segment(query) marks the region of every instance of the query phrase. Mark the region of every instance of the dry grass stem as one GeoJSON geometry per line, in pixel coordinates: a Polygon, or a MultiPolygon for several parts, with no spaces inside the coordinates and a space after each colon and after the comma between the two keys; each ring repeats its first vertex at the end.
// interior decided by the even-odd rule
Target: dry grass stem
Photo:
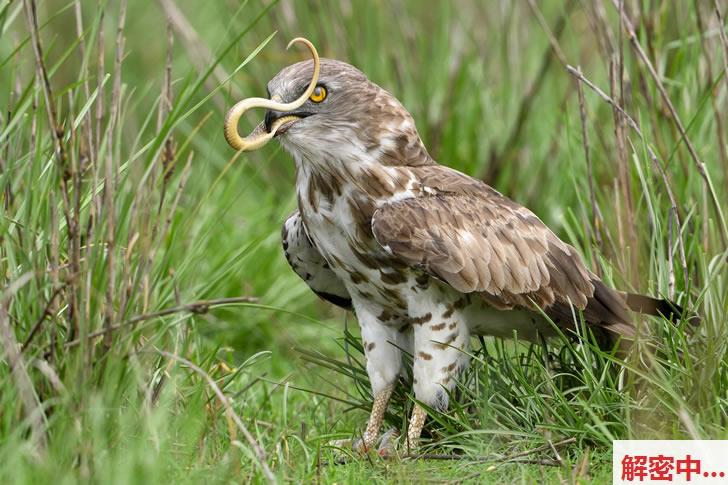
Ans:
{"type": "MultiPolygon", "coordinates": [[[[173,0],[158,0],[171,24],[180,36],[191,59],[195,65],[199,72],[204,72],[213,62],[214,57],[205,44],[200,38],[197,32],[184,14],[173,0]]],[[[226,84],[230,77],[222,66],[216,65],[212,73],[217,84],[226,84]]],[[[233,98],[241,98],[242,94],[233,84],[229,84],[233,98]]],[[[224,111],[226,107],[222,99],[216,97],[212,99],[218,106],[220,110],[224,111]]],[[[211,82],[206,82],[206,85],[209,90],[214,90],[217,86],[211,82]]]]}
{"type": "MultiPolygon", "coordinates": [[[[136,316],[120,323],[114,324],[109,327],[102,330],[89,333],[85,338],[90,339],[104,335],[108,331],[114,331],[124,327],[133,326],[141,322],[174,314],[186,312],[196,314],[206,313],[211,308],[222,306],[233,305],[243,303],[254,303],[258,300],[253,297],[231,297],[209,300],[202,300],[157,311],[136,316]]],[[[81,339],[76,339],[66,343],[64,347],[73,347],[81,344],[81,339]]]]}
{"type": "MultiPolygon", "coordinates": [[[[580,116],[582,132],[582,140],[587,168],[587,179],[589,190],[589,196],[592,215],[592,226],[594,230],[594,237],[600,249],[603,249],[602,239],[601,235],[602,219],[601,213],[597,205],[594,187],[594,179],[588,132],[587,123],[588,117],[586,111],[583,89],[579,80],[576,80],[577,89],[580,112],[580,116]]],[[[581,68],[577,67],[577,71],[581,72],[581,68]]]]}
{"type": "Polygon", "coordinates": [[[238,429],[243,435],[254,453],[264,475],[268,483],[275,484],[277,481],[266,461],[265,451],[256,440],[233,409],[230,401],[217,384],[204,370],[190,361],[180,356],[158,349],[156,351],[163,356],[176,361],[188,367],[204,378],[208,385],[214,392],[219,401],[224,407],[229,418],[234,422],[238,429]]]}
{"type": "Polygon", "coordinates": [[[622,22],[627,32],[629,41],[637,55],[645,66],[653,80],[665,104],[670,112],[672,119],[680,133],[682,139],[685,144],[699,174],[703,180],[706,188],[708,192],[721,229],[719,233],[721,236],[723,247],[728,247],[728,227],[724,218],[720,202],[708,175],[705,166],[688,136],[683,124],[667,92],[661,79],[647,55],[639,42],[632,23],[625,12],[618,0],[611,0],[619,11],[622,22]]]}
{"type": "Polygon", "coordinates": [[[650,158],[661,177],[669,199],[671,204],[671,209],[675,214],[677,229],[677,239],[681,262],[681,266],[685,277],[685,287],[688,288],[688,279],[687,262],[680,229],[681,225],[678,209],[677,201],[673,193],[668,176],[658,157],[647,142],[638,124],[610,97],[603,91],[590,81],[577,69],[571,66],[567,65],[567,71],[586,85],[620,113],[630,127],[641,138],[650,158]]]}
{"type": "Polygon", "coordinates": [[[8,299],[15,291],[6,291],[4,295],[0,295],[0,341],[18,393],[31,429],[32,439],[38,453],[43,454],[47,445],[47,440],[45,430],[45,414],[41,403],[28,372],[26,364],[20,351],[19,345],[11,328],[7,310],[8,299]]]}

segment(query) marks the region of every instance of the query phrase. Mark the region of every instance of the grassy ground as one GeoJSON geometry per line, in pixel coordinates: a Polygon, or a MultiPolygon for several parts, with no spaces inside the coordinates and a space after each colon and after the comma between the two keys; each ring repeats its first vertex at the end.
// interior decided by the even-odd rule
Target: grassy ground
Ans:
{"type": "MultiPolygon", "coordinates": [[[[0,481],[74,483],[260,482],[272,473],[278,481],[357,483],[371,481],[431,482],[604,481],[610,476],[612,438],[728,438],[728,273],[726,269],[728,50],[725,26],[726,5],[719,1],[627,1],[624,22],[612,2],[344,1],[209,1],[107,2],[0,0],[0,356],[0,481]],[[236,156],[222,139],[224,110],[243,96],[263,95],[268,78],[302,55],[283,46],[296,35],[306,35],[324,55],[350,61],[404,101],[435,159],[480,177],[533,210],[560,235],[580,249],[592,268],[617,287],[670,297],[704,317],[700,328],[650,318],[642,356],[625,363],[587,343],[550,342],[548,346],[486,340],[475,342],[473,366],[462,378],[452,410],[431,416],[423,451],[433,454],[459,453],[463,460],[384,460],[355,456],[344,465],[326,442],[362,432],[370,400],[354,318],[319,302],[286,266],[279,244],[279,225],[295,205],[293,168],[289,157],[274,144],[255,154],[236,156]],[[576,68],[635,120],[635,127],[566,69],[576,68]],[[534,449],[525,459],[555,462],[546,440],[559,443],[560,464],[502,463],[502,458],[534,449]]],[[[411,399],[403,386],[395,397],[387,425],[402,428],[411,399]]]]}

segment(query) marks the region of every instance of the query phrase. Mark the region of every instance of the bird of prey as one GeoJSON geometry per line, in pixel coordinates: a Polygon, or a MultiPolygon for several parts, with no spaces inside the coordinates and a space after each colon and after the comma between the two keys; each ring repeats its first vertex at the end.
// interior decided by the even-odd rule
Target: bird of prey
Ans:
{"type": "MultiPolygon", "coordinates": [[[[291,41],[305,44],[314,58],[285,67],[268,84],[269,98],[247,98],[230,109],[225,120],[225,137],[236,150],[255,150],[275,137],[295,160],[298,209],[285,222],[282,229],[283,248],[291,267],[321,299],[354,311],[359,324],[374,401],[360,446],[364,451],[375,446],[385,409],[403,366],[402,351],[413,356],[413,386],[416,399],[434,409],[445,410],[457,373],[468,365],[468,348],[471,335],[489,335],[532,340],[557,334],[549,320],[564,329],[574,328],[573,312],[580,312],[588,326],[608,336],[607,342],[636,335],[629,310],[650,314],[669,314],[676,307],[664,300],[619,292],[606,286],[585,264],[574,247],[559,239],[535,214],[479,180],[436,162],[419,137],[413,117],[393,95],[369,80],[363,72],[342,61],[319,58],[312,43],[300,38],[291,41]],[[248,137],[240,137],[237,125],[242,114],[253,107],[267,108],[264,119],[248,137]]],[[[414,405],[405,441],[408,449],[416,446],[427,414],[424,407],[414,405]]]]}

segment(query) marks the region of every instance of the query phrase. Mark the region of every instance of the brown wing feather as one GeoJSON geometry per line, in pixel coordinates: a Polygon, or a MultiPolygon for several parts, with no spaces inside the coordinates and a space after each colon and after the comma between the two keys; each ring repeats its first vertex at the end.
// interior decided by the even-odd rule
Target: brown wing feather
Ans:
{"type": "Polygon", "coordinates": [[[591,277],[573,249],[559,240],[531,213],[524,208],[513,209],[497,198],[466,194],[447,194],[404,200],[383,206],[373,216],[373,232],[379,243],[410,264],[422,267],[464,293],[482,292],[499,298],[504,307],[525,303],[529,297],[544,305],[550,305],[556,301],[573,302],[578,308],[583,309],[594,290],[591,277]]]}
{"type": "MultiPolygon", "coordinates": [[[[606,287],[586,267],[575,249],[562,241],[529,210],[517,204],[481,182],[446,167],[425,167],[418,174],[423,185],[434,190],[434,195],[402,200],[382,206],[373,214],[372,225],[374,236],[381,245],[410,265],[421,268],[464,293],[478,293],[493,306],[503,309],[518,307],[551,309],[560,319],[571,304],[584,311],[587,321],[606,325],[628,323],[628,317],[624,304],[614,291],[606,287]]],[[[614,329],[620,333],[628,333],[627,326],[614,329]]]]}

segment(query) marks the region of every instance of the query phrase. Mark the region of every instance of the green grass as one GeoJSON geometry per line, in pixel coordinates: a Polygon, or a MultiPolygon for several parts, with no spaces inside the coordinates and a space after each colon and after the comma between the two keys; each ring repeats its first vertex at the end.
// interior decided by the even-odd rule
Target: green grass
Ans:
{"type": "MultiPolygon", "coordinates": [[[[620,30],[618,11],[605,1],[603,16],[587,2],[540,1],[538,13],[522,2],[345,1],[254,2],[131,1],[126,12],[121,63],[116,63],[119,2],[79,2],[83,22],[77,35],[76,2],[51,0],[38,4],[38,35],[56,114],[51,123],[24,5],[33,2],[0,0],[0,361],[0,482],[196,483],[261,482],[266,479],[250,445],[201,375],[159,351],[186,358],[210,375],[265,452],[265,462],[279,481],[355,483],[366,481],[429,482],[609,481],[612,438],[728,438],[728,276],[721,220],[654,79],[620,30]],[[589,343],[558,341],[537,345],[487,339],[473,342],[473,366],[463,375],[448,413],[433,413],[425,431],[424,452],[463,454],[465,461],[391,460],[352,456],[344,466],[335,463],[342,453],[325,444],[362,433],[370,398],[355,318],[321,303],[287,267],[280,248],[279,226],[295,205],[294,172],[290,158],[274,144],[255,154],[236,156],[221,137],[224,111],[242,96],[263,95],[268,78],[303,54],[284,46],[298,34],[312,39],[323,55],[350,61],[402,100],[414,116],[426,145],[438,161],[479,177],[536,212],[556,232],[579,249],[594,270],[615,287],[671,297],[703,317],[699,328],[649,318],[642,358],[623,363],[589,343]],[[610,94],[608,45],[624,63],[624,94],[612,93],[641,127],[643,139],[620,122],[624,136],[617,138],[612,108],[586,86],[583,93],[592,170],[588,170],[576,83],[553,51],[610,94]],[[575,440],[560,448],[562,467],[498,463],[495,459],[568,438],[575,440]],[[151,313],[200,301],[245,296],[256,300],[196,307],[155,318],[151,313]],[[164,6],[176,4],[187,20],[172,15],[174,40],[169,63],[164,6]],[[676,200],[680,233],[662,176],[648,153],[654,150],[676,200]],[[18,361],[9,349],[33,337],[18,361]],[[108,337],[87,335],[114,326],[108,337]],[[551,47],[544,26],[552,31],[556,45],[551,47]]],[[[728,211],[728,161],[725,157],[728,49],[711,2],[651,2],[627,1],[638,41],[650,59],[706,170],[721,210],[728,211]]],[[[413,400],[406,386],[399,386],[386,425],[402,429],[413,400]]],[[[553,460],[547,449],[531,457],[553,460]]],[[[242,130],[259,122],[251,115],[242,130]]]]}

